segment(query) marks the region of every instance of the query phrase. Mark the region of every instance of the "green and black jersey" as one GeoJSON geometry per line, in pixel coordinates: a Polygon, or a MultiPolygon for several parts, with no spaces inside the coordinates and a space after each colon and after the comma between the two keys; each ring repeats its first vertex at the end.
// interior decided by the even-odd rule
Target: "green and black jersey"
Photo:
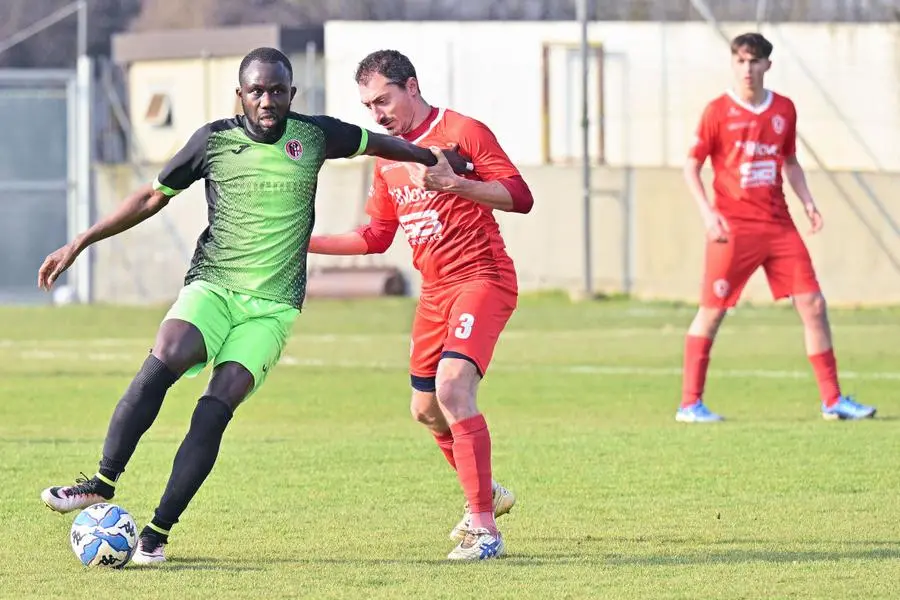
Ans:
{"type": "Polygon", "coordinates": [[[201,178],[206,180],[206,196],[208,207],[208,226],[200,236],[184,283],[202,280],[239,292],[284,303],[300,309],[305,296],[307,251],[315,218],[314,204],[319,171],[326,159],[354,157],[365,150],[368,138],[367,130],[327,116],[311,116],[289,113],[283,136],[273,144],[257,141],[246,131],[244,116],[216,121],[201,127],[161,171],[153,187],[172,197],[201,178]]]}

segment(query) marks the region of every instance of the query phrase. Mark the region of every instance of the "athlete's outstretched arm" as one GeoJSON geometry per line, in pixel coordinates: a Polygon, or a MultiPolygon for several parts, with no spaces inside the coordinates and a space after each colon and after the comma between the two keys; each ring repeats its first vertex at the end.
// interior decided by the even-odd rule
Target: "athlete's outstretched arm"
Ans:
{"type": "Polygon", "coordinates": [[[531,211],[534,201],[530,188],[488,127],[479,121],[467,119],[459,132],[460,149],[474,161],[474,177],[461,177],[453,173],[449,163],[443,159],[447,154],[436,148],[430,148],[438,160],[437,165],[412,173],[413,184],[428,190],[451,193],[494,209],[525,214],[531,211]]]}
{"type": "Polygon", "coordinates": [[[169,197],[161,191],[155,190],[149,183],[141,187],[130,195],[118,206],[114,212],[97,222],[70,242],[49,255],[40,267],[38,275],[38,287],[49,290],[57,279],[74,261],[81,252],[92,244],[125,231],[144,221],[159,212],[169,201],[169,197]]]}
{"type": "Polygon", "coordinates": [[[171,198],[190,186],[195,181],[206,175],[207,164],[206,151],[210,128],[208,124],[196,130],[186,144],[164,167],[152,185],[144,185],[130,195],[110,214],[96,223],[69,243],[48,256],[40,268],[38,275],[38,287],[49,290],[56,280],[74,261],[83,250],[92,244],[125,231],[149,218],[166,206],[171,198]]]}
{"type": "Polygon", "coordinates": [[[352,231],[346,233],[338,234],[316,235],[311,235],[308,251],[310,254],[333,255],[363,255],[367,253],[368,247],[363,237],[356,231],[352,231]]]}
{"type": "MultiPolygon", "coordinates": [[[[362,153],[367,155],[376,156],[390,160],[405,162],[414,162],[429,166],[437,165],[437,160],[435,156],[429,149],[421,147],[406,141],[401,138],[367,131],[368,140],[365,148],[362,153]]],[[[445,155],[455,173],[460,174],[471,173],[474,169],[473,164],[453,150],[446,150],[445,155]]]]}
{"type": "MultiPolygon", "coordinates": [[[[352,158],[361,155],[375,156],[394,161],[416,163],[432,166],[437,164],[435,157],[427,148],[423,148],[397,137],[376,133],[329,116],[320,115],[311,118],[323,129],[325,135],[327,159],[352,158]]],[[[453,150],[447,152],[449,161],[455,172],[461,174],[474,172],[473,164],[453,150]]]]}
{"type": "Polygon", "coordinates": [[[341,234],[319,235],[311,236],[308,252],[313,254],[336,255],[352,255],[379,254],[385,252],[390,246],[395,236],[399,221],[372,218],[370,222],[354,231],[341,234]]]}
{"type": "Polygon", "coordinates": [[[437,148],[431,148],[438,160],[438,164],[434,167],[411,173],[411,179],[414,185],[428,190],[451,193],[494,209],[510,212],[528,213],[533,206],[534,200],[529,188],[522,177],[517,174],[493,180],[484,181],[465,178],[454,174],[444,157],[445,153],[437,148]]]}

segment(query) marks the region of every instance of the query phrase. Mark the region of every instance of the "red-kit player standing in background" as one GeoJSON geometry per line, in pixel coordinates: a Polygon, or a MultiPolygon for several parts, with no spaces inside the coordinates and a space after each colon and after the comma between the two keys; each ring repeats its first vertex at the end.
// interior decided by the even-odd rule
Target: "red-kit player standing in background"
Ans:
{"type": "Polygon", "coordinates": [[[453,560],[483,560],[503,555],[505,545],[494,518],[509,511],[515,501],[513,494],[492,480],[491,441],[486,422],[476,406],[476,390],[489,365],[498,338],[517,305],[517,275],[491,210],[528,213],[534,203],[530,190],[489,129],[480,122],[447,109],[430,106],[421,96],[416,71],[407,57],[396,51],[383,49],[362,59],[355,74],[361,99],[376,122],[392,134],[432,149],[440,162],[426,169],[409,169],[401,163],[377,160],[367,206],[370,223],[351,233],[312,236],[309,253],[348,255],[382,253],[389,247],[401,226],[412,248],[414,265],[422,275],[422,288],[412,328],[410,371],[412,389],[411,414],[430,430],[449,464],[456,470],[467,501],[464,517],[451,532],[451,538],[460,542],[447,557],[453,560]],[[458,146],[460,153],[470,158],[475,170],[471,176],[459,177],[449,169],[440,149],[458,146]]]}
{"type": "Polygon", "coordinates": [[[764,270],[774,299],[790,297],[804,325],[806,351],[819,387],[822,415],[827,420],[871,418],[876,408],[859,404],[841,393],[825,300],[820,290],[809,253],[790,216],[784,195],[782,173],[802,203],[814,234],[824,225],[796,156],[796,112],[792,100],[764,89],[764,76],[771,66],[772,44],[757,32],[737,36],[730,45],[736,87],[709,103],[704,112],[684,172],[690,192],[698,204],[706,228],[707,244],[700,308],[689,329],[685,345],[682,402],[675,419],[684,422],[710,422],[723,420],[703,404],[703,393],[713,340],[728,308],[734,307],[749,277],[761,266],[764,270]],[[699,173],[706,159],[710,158],[714,173],[714,203],[710,205],[699,173]]]}

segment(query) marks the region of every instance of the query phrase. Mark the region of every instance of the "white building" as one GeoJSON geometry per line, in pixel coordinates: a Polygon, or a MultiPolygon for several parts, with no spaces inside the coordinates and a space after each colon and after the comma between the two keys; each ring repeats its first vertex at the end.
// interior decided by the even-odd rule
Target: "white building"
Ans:
{"type": "MultiPolygon", "coordinates": [[[[359,101],[353,76],[357,62],[370,51],[391,47],[408,55],[416,66],[424,95],[433,104],[449,106],[488,123],[517,164],[526,165],[569,161],[580,157],[581,79],[578,22],[355,22],[333,21],[325,25],[327,113],[362,125],[373,126],[359,101]]],[[[707,23],[595,22],[589,24],[591,51],[589,94],[592,156],[610,165],[673,166],[681,165],[687,146],[704,105],[731,84],[728,46],[707,23]]],[[[894,142],[900,130],[900,24],[801,24],[765,25],[762,31],[775,45],[768,85],[795,100],[800,115],[798,131],[830,169],[900,170],[900,146],[894,142]]],[[[756,29],[753,24],[726,24],[728,37],[756,29]]],[[[807,165],[815,166],[807,151],[807,165]]]]}

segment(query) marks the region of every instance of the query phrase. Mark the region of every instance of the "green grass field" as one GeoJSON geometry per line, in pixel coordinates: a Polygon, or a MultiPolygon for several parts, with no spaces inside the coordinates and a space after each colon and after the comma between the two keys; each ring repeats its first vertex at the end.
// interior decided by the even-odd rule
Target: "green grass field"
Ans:
{"type": "MultiPolygon", "coordinates": [[[[519,496],[514,511],[498,521],[507,541],[507,558],[482,564],[448,564],[449,530],[460,516],[464,500],[457,482],[427,432],[409,418],[406,362],[413,301],[309,302],[281,363],[261,391],[239,410],[228,429],[216,467],[175,530],[162,568],[83,569],[69,548],[68,533],[74,515],[52,514],[38,499],[41,488],[94,473],[111,409],[144,358],[165,308],[0,308],[0,472],[5,483],[0,499],[4,538],[0,548],[0,598],[56,597],[139,598],[636,598],[897,598],[900,594],[900,404],[900,310],[831,311],[844,390],[880,407],[877,420],[854,423],[823,422],[798,320],[789,308],[740,308],[725,324],[714,353],[706,400],[730,421],[713,425],[678,425],[673,418],[679,395],[682,335],[694,311],[688,307],[615,301],[573,304],[559,297],[522,298],[479,396],[493,435],[495,477],[519,496]]],[[[206,376],[177,383],[123,476],[116,499],[143,526],[156,504],[206,376]]]]}

